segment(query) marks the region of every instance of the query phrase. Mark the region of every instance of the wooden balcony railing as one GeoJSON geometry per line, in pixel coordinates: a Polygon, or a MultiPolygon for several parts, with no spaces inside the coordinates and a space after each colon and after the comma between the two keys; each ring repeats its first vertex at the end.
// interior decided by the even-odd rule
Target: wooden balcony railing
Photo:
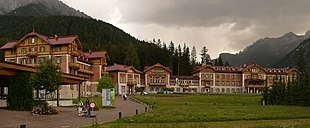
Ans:
{"type": "Polygon", "coordinates": [[[94,73],[91,71],[83,69],[79,69],[78,71],[84,73],[93,75],[94,73]]]}
{"type": "Polygon", "coordinates": [[[79,69],[80,67],[80,65],[76,63],[72,62],[70,62],[69,65],[71,68],[79,69]]]}
{"type": "Polygon", "coordinates": [[[26,55],[29,56],[37,56],[37,52],[27,52],[26,55]]]}
{"type": "Polygon", "coordinates": [[[79,53],[75,51],[73,51],[72,50],[71,55],[75,56],[79,56],[79,53]]]}

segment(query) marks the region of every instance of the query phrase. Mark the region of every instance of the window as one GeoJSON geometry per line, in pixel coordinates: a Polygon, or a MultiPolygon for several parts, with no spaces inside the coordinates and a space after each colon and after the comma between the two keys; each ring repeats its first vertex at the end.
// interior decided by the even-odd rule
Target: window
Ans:
{"type": "Polygon", "coordinates": [[[22,52],[24,55],[27,51],[27,49],[26,48],[22,48],[22,52]]]}
{"type": "Polygon", "coordinates": [[[74,90],[74,86],[76,85],[70,85],[70,90],[74,90]]]}
{"type": "Polygon", "coordinates": [[[11,63],[15,63],[17,61],[15,59],[11,59],[10,61],[11,63]]]}
{"type": "Polygon", "coordinates": [[[225,79],[225,75],[223,73],[222,78],[223,79],[225,79]]]}
{"type": "Polygon", "coordinates": [[[31,64],[35,64],[36,62],[36,58],[31,58],[31,64]]]}
{"type": "Polygon", "coordinates": [[[57,64],[61,63],[61,57],[56,57],[56,63],[59,63],[57,64]]]}
{"type": "Polygon", "coordinates": [[[226,85],[225,84],[224,80],[223,82],[222,80],[222,86],[226,85]]]}
{"type": "Polygon", "coordinates": [[[34,44],[35,42],[35,37],[31,38],[31,43],[34,44]]]}
{"type": "Polygon", "coordinates": [[[216,85],[218,86],[219,85],[219,81],[216,81],[216,85]]]}
{"type": "Polygon", "coordinates": [[[31,47],[30,51],[33,52],[37,51],[36,50],[35,47],[31,47]]]}
{"type": "Polygon", "coordinates": [[[234,86],[235,84],[235,82],[232,82],[231,85],[234,86]]]}
{"type": "Polygon", "coordinates": [[[16,53],[15,49],[12,49],[11,52],[11,54],[16,54],[16,53]]]}
{"type": "Polygon", "coordinates": [[[234,79],[234,75],[231,75],[231,78],[234,79]]]}
{"type": "Polygon", "coordinates": [[[40,52],[44,52],[45,51],[45,47],[43,46],[40,47],[40,52]]]}
{"type": "Polygon", "coordinates": [[[252,68],[251,71],[254,72],[258,72],[258,69],[256,68],[252,68]]]}
{"type": "Polygon", "coordinates": [[[226,85],[229,86],[230,84],[229,80],[228,82],[227,80],[226,85]]]}
{"type": "Polygon", "coordinates": [[[21,64],[27,64],[27,59],[26,58],[22,58],[21,60],[21,64]]]}
{"type": "Polygon", "coordinates": [[[60,46],[56,46],[56,51],[61,51],[61,47],[60,46]]]}
{"type": "Polygon", "coordinates": [[[40,58],[40,63],[44,63],[45,62],[45,58],[43,57],[40,58]]]}
{"type": "Polygon", "coordinates": [[[230,75],[229,74],[225,76],[227,77],[225,78],[230,79],[230,75]]]}
{"type": "Polygon", "coordinates": [[[236,85],[240,85],[240,82],[238,81],[237,80],[236,85]]]}

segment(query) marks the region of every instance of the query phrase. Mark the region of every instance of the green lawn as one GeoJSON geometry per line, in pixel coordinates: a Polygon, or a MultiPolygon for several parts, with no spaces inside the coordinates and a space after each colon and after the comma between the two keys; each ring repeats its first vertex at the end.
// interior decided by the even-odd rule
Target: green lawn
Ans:
{"type": "Polygon", "coordinates": [[[125,118],[102,125],[100,127],[218,127],[259,127],[303,127],[310,126],[310,107],[286,106],[262,106],[260,102],[261,96],[253,95],[180,95],[164,94],[162,95],[158,95],[136,96],[135,98],[140,100],[153,106],[153,110],[147,113],[146,113],[132,117],[125,118]]]}

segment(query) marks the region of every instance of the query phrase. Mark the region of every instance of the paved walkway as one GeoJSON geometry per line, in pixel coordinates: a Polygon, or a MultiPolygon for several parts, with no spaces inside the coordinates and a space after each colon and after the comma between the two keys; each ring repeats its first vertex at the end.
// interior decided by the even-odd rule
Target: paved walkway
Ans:
{"type": "Polygon", "coordinates": [[[97,123],[103,123],[119,119],[119,112],[122,112],[122,117],[128,116],[132,116],[136,114],[136,109],[138,109],[139,114],[145,112],[145,105],[140,104],[130,100],[123,101],[121,97],[117,96],[115,103],[116,108],[114,109],[106,110],[94,111],[97,116],[96,118],[83,117],[79,117],[77,112],[75,108],[71,108],[57,107],[59,114],[53,115],[32,115],[31,112],[17,111],[9,111],[4,109],[0,109],[0,128],[19,128],[21,124],[25,124],[27,128],[69,128],[83,126],[88,125],[92,125],[97,119],[97,123]]]}

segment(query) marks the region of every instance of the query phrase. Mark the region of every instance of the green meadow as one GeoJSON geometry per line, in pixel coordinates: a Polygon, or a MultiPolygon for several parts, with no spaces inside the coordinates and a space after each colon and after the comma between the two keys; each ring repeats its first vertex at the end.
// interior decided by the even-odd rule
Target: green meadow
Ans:
{"type": "Polygon", "coordinates": [[[119,120],[100,125],[99,127],[130,127],[134,128],[157,127],[185,127],[183,128],[192,127],[310,127],[310,107],[288,106],[275,106],[271,105],[265,106],[261,105],[261,95],[248,95],[242,94],[228,95],[200,95],[198,94],[190,95],[162,94],[158,95],[134,96],[137,99],[146,103],[152,107],[149,112],[132,117],[123,118],[119,120]]]}

